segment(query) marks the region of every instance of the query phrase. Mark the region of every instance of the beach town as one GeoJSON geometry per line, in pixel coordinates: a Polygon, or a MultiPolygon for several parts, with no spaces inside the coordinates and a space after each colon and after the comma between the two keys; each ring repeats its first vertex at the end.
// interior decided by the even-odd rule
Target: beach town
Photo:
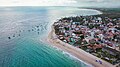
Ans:
{"type": "Polygon", "coordinates": [[[120,0],[0,0],[0,67],[120,67],[120,0]]]}
{"type": "MultiPolygon", "coordinates": [[[[120,61],[120,34],[119,36],[120,32],[120,20],[119,16],[118,18],[114,18],[104,17],[96,16],[92,15],[94,16],[82,16],[68,17],[62,18],[58,20],[58,21],[53,24],[53,25],[55,32],[55,38],[56,38],[67,44],[64,45],[71,45],[81,49],[91,54],[108,62],[112,64],[113,65],[119,65],[116,67],[119,67],[120,61]]],[[[96,62],[100,62],[98,63],[103,64],[102,61],[100,61],[96,59],[96,62]]]]}

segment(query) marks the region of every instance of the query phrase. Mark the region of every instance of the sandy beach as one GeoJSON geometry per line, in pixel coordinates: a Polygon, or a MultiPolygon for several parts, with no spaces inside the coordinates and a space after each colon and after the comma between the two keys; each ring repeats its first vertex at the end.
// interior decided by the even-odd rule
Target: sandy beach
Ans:
{"type": "Polygon", "coordinates": [[[85,62],[94,66],[95,67],[115,67],[115,66],[97,57],[88,53],[83,50],[76,47],[75,47],[63,42],[55,37],[54,29],[52,25],[51,29],[52,27],[51,31],[48,36],[47,41],[49,43],[53,46],[54,46],[63,50],[64,51],[65,51],[78,58],[85,62]],[[98,60],[102,61],[102,64],[101,64],[95,61],[98,60]]]}

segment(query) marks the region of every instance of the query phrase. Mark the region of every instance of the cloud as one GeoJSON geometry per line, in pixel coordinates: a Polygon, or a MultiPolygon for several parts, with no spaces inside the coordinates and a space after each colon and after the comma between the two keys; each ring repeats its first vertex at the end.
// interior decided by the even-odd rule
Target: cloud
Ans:
{"type": "Polygon", "coordinates": [[[89,7],[120,7],[120,3],[119,5],[120,1],[120,0],[75,0],[79,3],[77,4],[81,4],[76,6],[89,7]]]}
{"type": "Polygon", "coordinates": [[[119,1],[120,3],[120,0],[77,0],[75,1],[82,2],[118,2],[119,1]]]}
{"type": "Polygon", "coordinates": [[[1,0],[3,1],[0,0],[0,6],[68,6],[76,4],[77,1],[75,0],[1,0]]]}
{"type": "Polygon", "coordinates": [[[120,0],[0,0],[0,6],[72,6],[87,7],[120,7],[120,3],[119,5],[120,1],[120,0]]]}

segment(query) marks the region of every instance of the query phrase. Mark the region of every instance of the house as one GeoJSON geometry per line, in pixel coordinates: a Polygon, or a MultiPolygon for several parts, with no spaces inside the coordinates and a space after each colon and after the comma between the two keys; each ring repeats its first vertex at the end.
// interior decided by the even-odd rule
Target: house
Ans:
{"type": "Polygon", "coordinates": [[[107,47],[104,46],[102,49],[103,52],[105,52],[105,51],[109,53],[114,56],[118,56],[119,59],[120,57],[120,52],[114,49],[107,47]]]}

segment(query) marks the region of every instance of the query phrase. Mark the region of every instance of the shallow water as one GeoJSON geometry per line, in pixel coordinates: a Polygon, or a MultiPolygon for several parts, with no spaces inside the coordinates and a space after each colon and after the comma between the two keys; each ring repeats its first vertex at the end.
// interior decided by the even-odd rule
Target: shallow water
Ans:
{"type": "Polygon", "coordinates": [[[100,12],[95,10],[81,9],[66,7],[0,7],[0,67],[90,67],[83,62],[79,61],[67,56],[69,55],[63,54],[63,52],[58,50],[55,50],[55,48],[48,46],[49,45],[41,40],[44,40],[46,38],[50,30],[50,28],[53,23],[53,22],[62,17],[68,16],[83,15],[89,15],[100,14],[100,12]],[[10,39],[8,38],[9,36],[10,38],[10,39]]]}

